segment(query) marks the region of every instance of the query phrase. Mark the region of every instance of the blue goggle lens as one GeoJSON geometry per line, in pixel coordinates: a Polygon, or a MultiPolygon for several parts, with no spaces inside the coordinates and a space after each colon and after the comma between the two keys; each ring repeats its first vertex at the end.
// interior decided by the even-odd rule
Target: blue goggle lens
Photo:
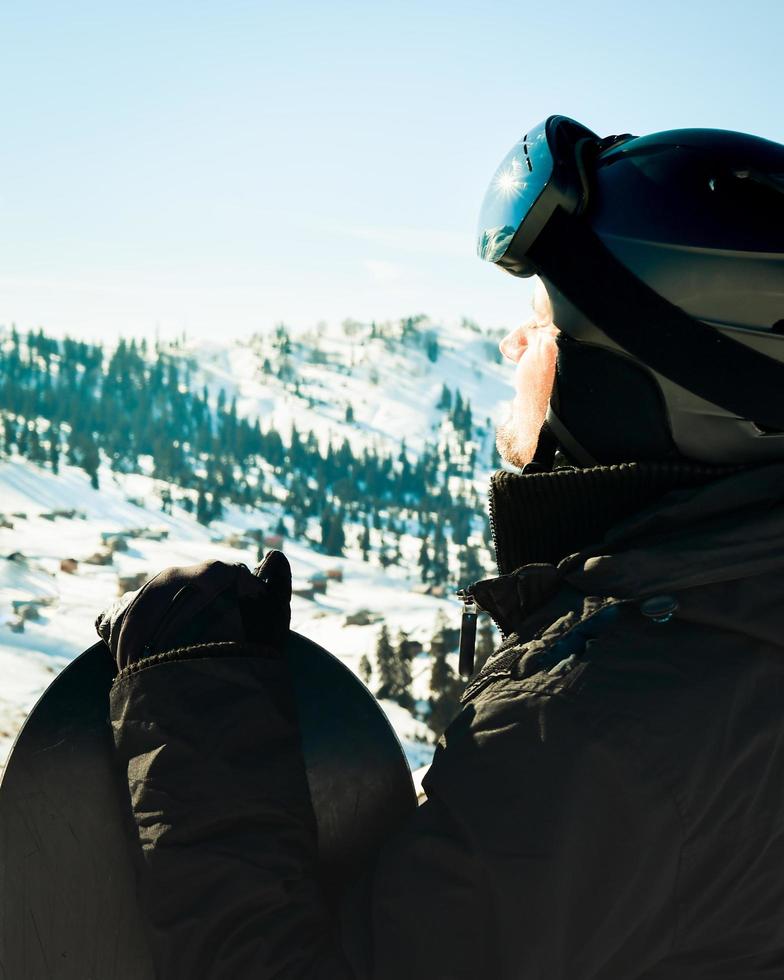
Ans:
{"type": "Polygon", "coordinates": [[[498,168],[484,198],[479,217],[477,248],[480,258],[489,262],[497,262],[506,252],[514,236],[553,175],[553,156],[547,138],[547,120],[532,129],[513,146],[498,168]]]}

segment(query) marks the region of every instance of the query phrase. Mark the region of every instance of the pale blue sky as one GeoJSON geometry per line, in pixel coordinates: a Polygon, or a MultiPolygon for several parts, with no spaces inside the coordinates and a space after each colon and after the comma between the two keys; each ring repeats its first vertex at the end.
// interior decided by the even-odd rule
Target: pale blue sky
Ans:
{"type": "Polygon", "coordinates": [[[425,312],[442,319],[468,315],[488,325],[513,324],[526,313],[529,286],[475,259],[473,236],[478,205],[495,166],[522,131],[554,111],[573,116],[600,132],[645,132],[691,125],[739,129],[784,142],[783,5],[778,0],[617,2],[400,2],[390,3],[128,0],[4,0],[0,12],[0,322],[90,334],[182,330],[209,336],[241,335],[281,320],[304,324],[425,312]]]}

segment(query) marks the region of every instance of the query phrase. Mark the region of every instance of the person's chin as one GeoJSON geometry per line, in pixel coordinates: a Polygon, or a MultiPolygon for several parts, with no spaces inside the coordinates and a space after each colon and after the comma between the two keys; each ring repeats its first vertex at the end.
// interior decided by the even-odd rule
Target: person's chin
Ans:
{"type": "Polygon", "coordinates": [[[538,433],[533,437],[528,433],[521,433],[512,416],[505,422],[496,427],[496,447],[501,458],[505,462],[515,467],[522,468],[533,460],[538,441],[538,433]]]}
{"type": "Polygon", "coordinates": [[[519,392],[509,406],[509,415],[496,429],[496,446],[502,459],[514,467],[522,468],[531,462],[535,456],[543,423],[545,419],[547,407],[547,399],[541,405],[538,400],[527,393],[523,398],[519,392]]]}

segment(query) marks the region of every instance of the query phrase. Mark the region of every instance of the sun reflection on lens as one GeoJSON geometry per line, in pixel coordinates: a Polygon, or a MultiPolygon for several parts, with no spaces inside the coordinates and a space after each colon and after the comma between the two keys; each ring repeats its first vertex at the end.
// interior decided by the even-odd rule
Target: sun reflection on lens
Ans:
{"type": "Polygon", "coordinates": [[[524,182],[522,178],[522,169],[518,160],[514,160],[510,166],[499,173],[496,178],[495,182],[497,191],[503,196],[508,198],[519,195],[524,187],[524,182]]]}

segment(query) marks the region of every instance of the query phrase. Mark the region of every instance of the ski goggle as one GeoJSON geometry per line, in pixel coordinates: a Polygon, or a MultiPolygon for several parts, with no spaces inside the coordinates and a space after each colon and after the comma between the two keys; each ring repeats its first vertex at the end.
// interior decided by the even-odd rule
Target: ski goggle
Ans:
{"type": "MultiPolygon", "coordinates": [[[[572,215],[578,215],[585,205],[588,189],[586,154],[606,147],[608,142],[577,122],[563,116],[553,115],[527,132],[511,149],[500,164],[485,195],[479,218],[477,249],[480,258],[499,265],[515,275],[526,277],[537,272],[528,255],[530,247],[557,207],[572,215]]],[[[612,142],[619,142],[620,137],[611,137],[612,142]]]]}

